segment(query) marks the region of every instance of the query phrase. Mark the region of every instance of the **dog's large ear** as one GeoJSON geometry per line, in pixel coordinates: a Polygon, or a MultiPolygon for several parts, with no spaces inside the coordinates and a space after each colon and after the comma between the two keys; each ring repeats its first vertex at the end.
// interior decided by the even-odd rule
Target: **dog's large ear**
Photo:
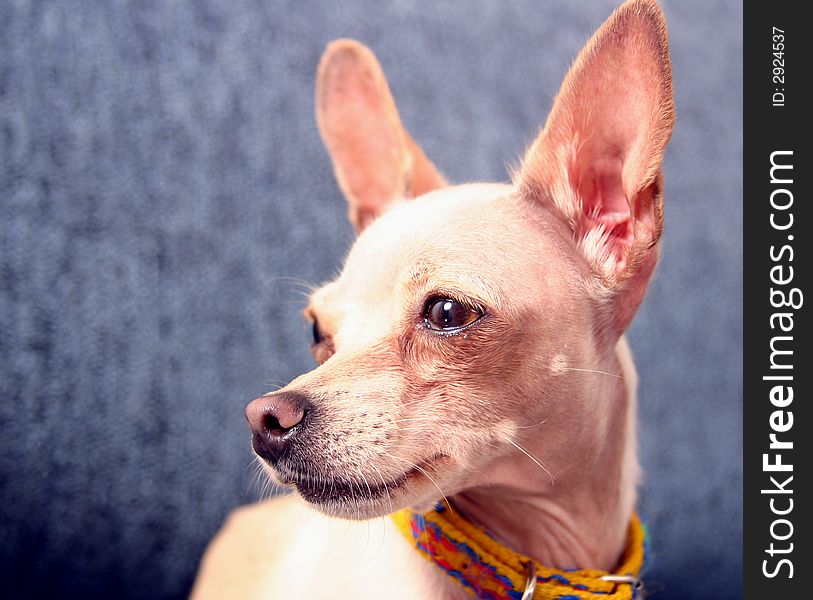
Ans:
{"type": "Polygon", "coordinates": [[[620,7],[600,28],[580,54],[565,79],[542,132],[530,148],[514,178],[520,193],[531,200],[550,204],[568,221],[580,248],[615,303],[611,327],[618,332],[626,328],[639,306],[656,263],[663,219],[661,161],[672,130],[674,114],[666,24],[661,10],[655,0],[631,0],[620,7]]]}
{"type": "Polygon", "coordinates": [[[364,45],[354,40],[343,39],[332,42],[325,50],[318,69],[316,91],[316,113],[319,130],[333,162],[336,178],[349,203],[349,218],[359,233],[395,200],[416,197],[446,184],[436,168],[417,145],[403,126],[381,66],[372,52],[364,45]]]}

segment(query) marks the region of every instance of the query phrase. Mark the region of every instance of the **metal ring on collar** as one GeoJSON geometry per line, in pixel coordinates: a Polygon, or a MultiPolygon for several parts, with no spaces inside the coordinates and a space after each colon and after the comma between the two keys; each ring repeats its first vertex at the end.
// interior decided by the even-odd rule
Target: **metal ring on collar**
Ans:
{"type": "Polygon", "coordinates": [[[532,561],[528,561],[526,564],[526,582],[525,589],[521,598],[521,600],[532,600],[534,595],[537,583],[536,572],[536,564],[532,561]]]}

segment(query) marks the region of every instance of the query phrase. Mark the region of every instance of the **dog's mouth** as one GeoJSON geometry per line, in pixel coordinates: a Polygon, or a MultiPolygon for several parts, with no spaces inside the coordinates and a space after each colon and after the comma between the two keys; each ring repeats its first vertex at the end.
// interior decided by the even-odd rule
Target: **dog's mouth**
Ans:
{"type": "Polygon", "coordinates": [[[424,479],[435,485],[432,473],[437,471],[438,467],[449,459],[448,455],[436,454],[427,459],[416,464],[413,468],[392,479],[386,479],[380,475],[350,479],[331,477],[307,475],[294,471],[277,472],[277,475],[283,484],[294,486],[303,499],[312,504],[323,507],[372,502],[379,500],[390,501],[410,484],[424,479]]]}

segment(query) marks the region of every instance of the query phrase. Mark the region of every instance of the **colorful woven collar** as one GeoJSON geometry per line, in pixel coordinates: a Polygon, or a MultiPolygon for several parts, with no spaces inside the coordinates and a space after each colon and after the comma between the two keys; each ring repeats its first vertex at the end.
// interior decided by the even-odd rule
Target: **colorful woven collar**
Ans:
{"type": "Polygon", "coordinates": [[[438,565],[450,577],[477,598],[492,600],[532,598],[536,600],[633,600],[640,597],[639,576],[643,567],[646,532],[637,516],[633,513],[629,527],[627,545],[616,573],[597,570],[566,571],[545,567],[497,542],[488,532],[468,521],[458,513],[440,505],[434,510],[422,515],[405,509],[391,516],[402,533],[424,557],[438,565]],[[531,574],[535,573],[535,583],[531,574]]]}

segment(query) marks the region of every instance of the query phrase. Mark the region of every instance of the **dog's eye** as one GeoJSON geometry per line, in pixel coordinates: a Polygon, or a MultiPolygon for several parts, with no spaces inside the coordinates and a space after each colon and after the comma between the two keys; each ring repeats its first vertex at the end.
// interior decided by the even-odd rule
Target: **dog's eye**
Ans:
{"type": "Polygon", "coordinates": [[[323,334],[315,318],[312,324],[312,334],[313,342],[310,347],[311,353],[318,364],[321,365],[333,355],[335,351],[331,337],[323,334]]]}
{"type": "Polygon", "coordinates": [[[481,317],[482,313],[466,306],[455,300],[447,298],[436,298],[428,301],[425,314],[425,322],[430,329],[440,331],[451,331],[459,329],[471,324],[481,317]]]}
{"type": "Polygon", "coordinates": [[[312,326],[312,330],[313,344],[318,344],[322,342],[323,338],[319,329],[318,322],[314,319],[312,326]]]}

